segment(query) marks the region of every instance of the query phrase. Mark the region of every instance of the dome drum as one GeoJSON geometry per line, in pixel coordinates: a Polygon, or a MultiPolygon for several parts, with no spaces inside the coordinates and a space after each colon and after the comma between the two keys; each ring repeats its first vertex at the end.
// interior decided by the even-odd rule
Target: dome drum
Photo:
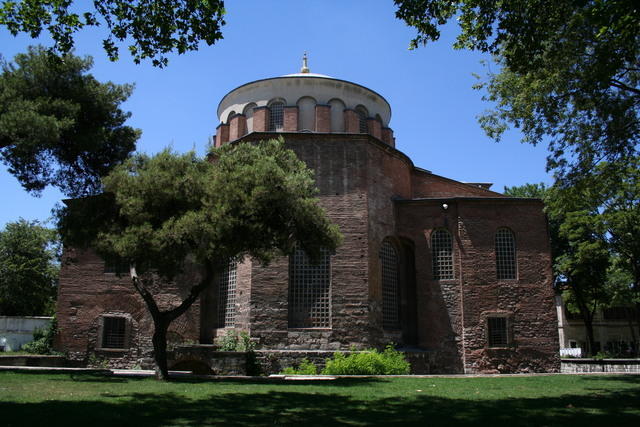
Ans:
{"type": "Polygon", "coordinates": [[[375,92],[357,84],[317,74],[303,73],[256,81],[239,87],[230,92],[223,98],[218,107],[218,117],[220,121],[217,131],[215,145],[220,146],[252,132],[300,132],[369,134],[391,146],[395,146],[392,130],[387,126],[391,116],[390,106],[384,98],[375,92]]]}

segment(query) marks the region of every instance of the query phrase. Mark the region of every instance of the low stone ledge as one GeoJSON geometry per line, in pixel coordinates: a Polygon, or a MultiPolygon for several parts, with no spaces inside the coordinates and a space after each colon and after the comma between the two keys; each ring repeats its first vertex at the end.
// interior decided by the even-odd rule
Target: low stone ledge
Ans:
{"type": "Polygon", "coordinates": [[[0,366],[17,366],[40,367],[65,367],[69,366],[65,357],[56,355],[0,355],[0,366]]]}
{"type": "Polygon", "coordinates": [[[640,359],[608,359],[578,358],[563,358],[561,361],[561,373],[603,373],[640,373],[640,359]]]}

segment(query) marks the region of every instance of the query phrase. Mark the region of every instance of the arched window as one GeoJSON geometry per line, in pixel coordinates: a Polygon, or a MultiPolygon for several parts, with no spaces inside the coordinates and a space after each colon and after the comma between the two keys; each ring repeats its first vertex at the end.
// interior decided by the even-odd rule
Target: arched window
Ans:
{"type": "Polygon", "coordinates": [[[517,268],[516,261],[516,255],[515,238],[513,232],[507,228],[501,228],[496,232],[495,239],[495,247],[496,263],[497,279],[516,279],[517,268]]]}
{"type": "Polygon", "coordinates": [[[368,123],[367,125],[368,112],[364,106],[360,105],[356,107],[356,112],[358,116],[359,120],[359,132],[362,133],[368,133],[368,123]]]}
{"type": "Polygon", "coordinates": [[[399,329],[398,274],[398,255],[396,250],[392,244],[388,241],[384,241],[379,252],[381,267],[383,315],[383,329],[399,329]]]}
{"type": "Polygon", "coordinates": [[[220,272],[218,279],[218,323],[219,327],[235,327],[236,301],[237,267],[237,261],[233,261],[228,264],[226,268],[220,272]]]}
{"type": "Polygon", "coordinates": [[[322,249],[321,258],[318,263],[312,263],[303,249],[296,249],[289,262],[289,328],[331,328],[330,279],[330,252],[322,249]]]}
{"type": "Polygon", "coordinates": [[[315,99],[311,97],[306,96],[299,99],[297,103],[298,109],[298,131],[315,131],[315,109],[317,103],[315,99]]]}
{"type": "Polygon", "coordinates": [[[431,236],[432,263],[434,280],[441,280],[454,279],[454,269],[453,260],[452,239],[451,234],[446,229],[438,229],[433,232],[431,236]]]}
{"type": "Polygon", "coordinates": [[[269,123],[269,130],[272,131],[278,131],[278,132],[283,130],[284,116],[284,102],[280,101],[276,101],[269,105],[270,112],[269,123]]]}
{"type": "Polygon", "coordinates": [[[344,114],[345,106],[344,102],[339,99],[334,98],[329,101],[329,103],[331,110],[331,132],[344,132],[344,114]]]}
{"type": "Polygon", "coordinates": [[[247,132],[250,133],[253,131],[253,119],[254,109],[257,105],[255,103],[251,103],[247,105],[246,105],[243,111],[244,116],[245,114],[246,120],[247,132]]]}

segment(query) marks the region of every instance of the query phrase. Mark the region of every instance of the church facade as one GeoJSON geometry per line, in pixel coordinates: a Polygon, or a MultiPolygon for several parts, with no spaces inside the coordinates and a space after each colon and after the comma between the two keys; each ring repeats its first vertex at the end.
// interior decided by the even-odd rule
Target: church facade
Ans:
{"type": "MultiPolygon", "coordinates": [[[[541,200],[511,198],[489,190],[490,184],[458,182],[418,167],[398,149],[390,125],[391,109],[384,97],[361,85],[310,72],[305,64],[301,73],[250,82],[229,92],[219,104],[215,146],[243,141],[257,141],[280,136],[315,173],[320,202],[344,236],[344,243],[333,253],[326,252],[320,262],[312,265],[302,250],[262,267],[249,259],[229,266],[202,295],[199,302],[174,323],[169,333],[172,341],[209,344],[229,330],[245,331],[263,351],[328,351],[378,347],[393,343],[412,352],[428,354],[429,363],[424,373],[541,372],[558,370],[558,339],[547,225],[541,200]]],[[[107,265],[93,252],[66,248],[61,272],[58,303],[59,349],[82,361],[95,354],[116,366],[131,366],[150,354],[152,323],[128,278],[117,274],[118,266],[107,265]]],[[[177,284],[163,294],[163,303],[170,304],[185,291],[177,284]]]]}

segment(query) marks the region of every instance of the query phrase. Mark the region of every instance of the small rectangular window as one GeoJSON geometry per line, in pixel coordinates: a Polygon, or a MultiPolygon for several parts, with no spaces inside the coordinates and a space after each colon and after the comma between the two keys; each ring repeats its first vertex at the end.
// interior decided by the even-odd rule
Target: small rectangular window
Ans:
{"type": "Polygon", "coordinates": [[[490,317],[487,319],[488,323],[488,341],[489,347],[504,347],[509,344],[508,335],[508,324],[506,317],[490,317]]]}
{"type": "Polygon", "coordinates": [[[103,317],[102,344],[102,348],[119,349],[125,348],[126,322],[126,317],[103,317]]]}
{"type": "Polygon", "coordinates": [[[104,273],[111,274],[121,275],[129,273],[130,269],[129,263],[121,259],[114,260],[105,260],[104,265],[104,273]]]}

